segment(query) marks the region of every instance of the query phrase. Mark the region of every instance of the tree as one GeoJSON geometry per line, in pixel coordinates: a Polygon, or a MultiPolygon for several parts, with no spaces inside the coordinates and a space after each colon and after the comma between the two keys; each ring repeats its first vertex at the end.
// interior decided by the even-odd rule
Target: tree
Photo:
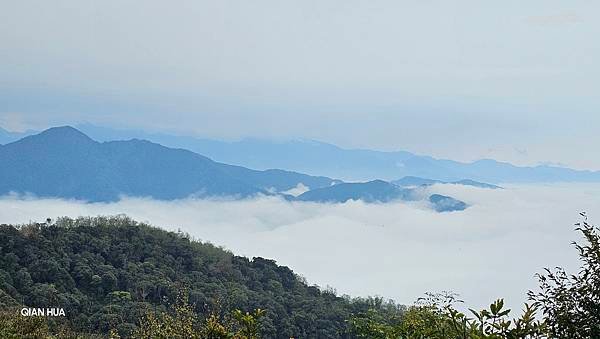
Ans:
{"type": "Polygon", "coordinates": [[[265,314],[265,311],[261,309],[256,309],[253,313],[248,312],[244,313],[240,310],[235,310],[233,313],[234,319],[236,319],[238,323],[240,328],[234,337],[241,339],[256,339],[260,338],[259,333],[259,329],[260,325],[259,321],[261,317],[265,314]]]}
{"type": "Polygon", "coordinates": [[[188,291],[182,290],[178,295],[175,303],[172,307],[172,312],[162,312],[158,313],[150,312],[145,315],[140,321],[138,328],[134,332],[133,337],[141,339],[193,339],[200,338],[200,334],[196,326],[198,323],[198,317],[194,311],[193,306],[188,303],[188,291]]]}
{"type": "Polygon", "coordinates": [[[236,323],[224,321],[215,313],[211,313],[204,322],[200,322],[199,317],[194,310],[194,306],[188,303],[188,290],[184,289],[179,292],[176,302],[172,306],[170,312],[149,312],[141,318],[138,328],[133,333],[133,338],[144,339],[223,339],[231,338],[236,339],[260,339],[260,325],[259,321],[266,311],[259,309],[252,312],[243,312],[237,309],[231,314],[236,323]],[[222,323],[229,323],[227,326],[222,323]]]}
{"type": "Polygon", "coordinates": [[[380,316],[373,312],[350,319],[351,332],[359,337],[368,338],[395,339],[401,338],[430,339],[444,339],[448,338],[465,339],[510,339],[543,338],[545,333],[545,326],[535,318],[537,308],[526,304],[525,309],[521,317],[517,319],[509,319],[510,309],[504,309],[504,301],[500,299],[491,304],[489,309],[479,311],[469,310],[475,317],[470,318],[455,309],[454,305],[460,301],[455,293],[444,292],[440,293],[428,293],[406,312],[396,324],[382,322],[380,316]]]}
{"type": "Polygon", "coordinates": [[[45,338],[49,336],[50,332],[46,320],[41,317],[24,317],[20,315],[18,309],[14,309],[1,312],[0,315],[0,338],[12,339],[25,338],[45,338]]]}
{"type": "Polygon", "coordinates": [[[576,273],[569,276],[563,268],[558,267],[554,270],[545,269],[545,274],[537,274],[540,285],[540,291],[536,293],[530,290],[529,294],[530,298],[540,304],[550,332],[553,336],[564,338],[600,338],[600,229],[588,223],[588,218],[585,212],[581,212],[582,221],[576,224],[576,230],[584,236],[584,243],[573,242],[581,261],[581,269],[576,273]]]}
{"type": "Polygon", "coordinates": [[[338,338],[347,332],[347,320],[351,314],[366,311],[370,306],[387,315],[402,313],[399,309],[382,307],[370,304],[373,299],[341,297],[332,290],[328,291],[308,284],[291,270],[269,259],[240,257],[214,245],[197,241],[182,233],[168,232],[123,216],[60,218],[52,225],[0,225],[0,308],[48,305],[63,307],[66,311],[65,321],[72,325],[74,331],[106,336],[112,328],[122,337],[130,337],[135,330],[140,318],[153,309],[155,317],[172,309],[163,299],[176,300],[181,285],[189,288],[189,299],[201,323],[196,325],[201,329],[219,300],[223,304],[213,319],[213,325],[222,324],[233,336],[241,327],[232,312],[237,309],[244,310],[267,309],[258,322],[263,336],[269,338],[303,337],[338,338]]]}
{"type": "Polygon", "coordinates": [[[206,318],[201,331],[201,337],[208,339],[227,339],[232,337],[230,331],[221,323],[221,319],[214,312],[206,318]]]}

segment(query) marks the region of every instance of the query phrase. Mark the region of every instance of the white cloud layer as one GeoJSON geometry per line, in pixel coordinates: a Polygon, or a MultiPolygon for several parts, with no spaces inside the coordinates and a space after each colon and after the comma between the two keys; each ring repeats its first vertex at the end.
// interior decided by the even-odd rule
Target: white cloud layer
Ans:
{"type": "Polygon", "coordinates": [[[43,220],[47,217],[115,214],[124,213],[140,221],[146,221],[169,230],[180,229],[199,239],[221,245],[240,255],[274,258],[319,286],[333,286],[338,292],[356,296],[377,295],[392,298],[401,303],[410,303],[427,291],[451,290],[459,293],[471,306],[482,306],[499,297],[505,297],[509,305],[517,308],[525,299],[527,290],[537,286],[534,274],[544,267],[565,266],[573,271],[577,266],[577,255],[570,242],[579,238],[572,225],[578,220],[577,212],[585,210],[598,221],[600,214],[600,185],[562,185],[511,186],[503,190],[487,190],[454,185],[437,185],[430,189],[436,192],[453,196],[472,204],[466,211],[454,213],[436,213],[420,205],[399,203],[381,205],[352,202],[334,205],[288,202],[268,197],[244,201],[222,201],[186,200],[167,202],[138,199],[125,199],[117,203],[102,203],[88,204],[72,201],[7,197],[0,200],[0,223],[20,223],[43,220]]]}

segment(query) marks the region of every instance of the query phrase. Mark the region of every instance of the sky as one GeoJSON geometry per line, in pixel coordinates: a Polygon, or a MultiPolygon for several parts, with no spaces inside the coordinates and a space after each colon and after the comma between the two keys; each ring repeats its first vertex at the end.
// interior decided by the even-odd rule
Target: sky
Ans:
{"type": "Polygon", "coordinates": [[[557,1],[549,0],[488,2],[466,1],[367,1],[345,0],[317,1],[127,1],[1,1],[0,2],[0,127],[15,131],[86,122],[113,127],[125,127],[229,140],[251,137],[282,139],[309,138],[344,146],[388,150],[404,150],[462,161],[491,158],[521,165],[552,163],[583,169],[600,169],[597,147],[600,142],[600,98],[596,95],[600,84],[600,21],[593,15],[600,12],[599,1],[557,1]]]}
{"type": "Polygon", "coordinates": [[[124,213],[140,221],[145,221],[168,230],[188,232],[193,238],[219,245],[239,255],[271,258],[306,278],[309,283],[336,289],[338,293],[354,296],[383,296],[404,304],[411,304],[426,292],[452,291],[459,294],[470,308],[483,308],[497,298],[505,298],[506,305],[520,311],[528,290],[535,290],[538,285],[534,274],[543,272],[543,268],[561,266],[571,273],[576,273],[579,266],[577,252],[570,242],[582,239],[574,230],[574,223],[580,221],[579,211],[588,211],[591,224],[598,224],[600,213],[600,185],[596,184],[511,185],[500,191],[456,185],[436,185],[430,188],[433,192],[454,196],[469,203],[471,207],[464,211],[438,214],[420,203],[367,204],[354,200],[343,204],[320,204],[286,201],[272,197],[233,201],[199,200],[159,201],[135,198],[127,198],[115,203],[84,203],[73,201],[8,196],[0,199],[0,220],[4,223],[44,222],[47,217],[110,215],[124,213]]]}

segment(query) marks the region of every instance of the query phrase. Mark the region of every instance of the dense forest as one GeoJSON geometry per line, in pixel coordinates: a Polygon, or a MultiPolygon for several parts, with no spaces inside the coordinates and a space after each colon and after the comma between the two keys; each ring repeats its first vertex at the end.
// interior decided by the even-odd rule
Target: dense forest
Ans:
{"type": "Polygon", "coordinates": [[[169,232],[120,216],[71,219],[63,218],[52,224],[0,225],[0,338],[230,338],[245,339],[268,338],[379,338],[384,339],[433,338],[491,339],[542,338],[600,338],[600,231],[587,222],[587,216],[582,214],[583,220],[575,226],[585,239],[584,243],[574,244],[581,260],[581,269],[572,275],[559,268],[539,274],[539,290],[529,292],[530,301],[519,315],[505,308],[503,299],[496,300],[486,309],[462,313],[457,310],[458,296],[450,292],[427,294],[408,308],[380,298],[355,299],[313,286],[287,268],[267,259],[240,257],[213,245],[197,241],[182,233],[169,232]],[[24,317],[19,314],[23,307],[59,307],[65,310],[65,317],[24,317]]]}
{"type": "Polygon", "coordinates": [[[391,316],[400,311],[401,307],[375,299],[353,299],[337,296],[335,292],[308,285],[302,277],[269,259],[240,257],[211,244],[195,241],[185,234],[165,231],[121,216],[71,219],[62,217],[53,224],[0,225],[0,308],[5,309],[22,305],[65,308],[66,318],[48,318],[57,323],[49,325],[57,330],[63,325],[79,333],[108,333],[112,329],[122,336],[131,336],[142,317],[149,311],[157,312],[166,311],[177,298],[179,291],[187,290],[188,298],[196,313],[202,316],[214,314],[224,317],[232,310],[251,312],[257,309],[266,310],[260,319],[261,334],[267,338],[335,338],[346,335],[347,320],[353,314],[376,308],[391,316]]]}

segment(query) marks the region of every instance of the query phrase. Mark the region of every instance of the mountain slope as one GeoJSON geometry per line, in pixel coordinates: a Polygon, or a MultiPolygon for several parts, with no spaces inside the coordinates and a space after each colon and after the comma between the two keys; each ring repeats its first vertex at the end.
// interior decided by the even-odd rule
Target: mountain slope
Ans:
{"type": "Polygon", "coordinates": [[[376,180],[364,183],[343,183],[323,188],[315,189],[304,193],[298,196],[297,200],[301,201],[322,202],[344,203],[349,200],[361,200],[368,203],[377,202],[388,202],[396,200],[410,200],[412,191],[407,189],[403,189],[397,186],[381,180],[376,180]]]}
{"type": "Polygon", "coordinates": [[[0,145],[2,145],[16,141],[22,138],[32,134],[35,134],[36,132],[30,130],[23,132],[11,132],[4,129],[0,127],[0,145]]]}
{"type": "Polygon", "coordinates": [[[480,188],[495,189],[501,189],[502,187],[496,185],[485,183],[480,182],[469,179],[464,179],[456,181],[448,183],[453,184],[468,186],[471,186],[480,188]]]}
{"type": "MultiPolygon", "coordinates": [[[[343,203],[352,200],[360,200],[367,203],[384,203],[396,201],[415,201],[423,199],[423,190],[403,188],[394,184],[380,180],[375,180],[370,182],[358,183],[342,183],[327,187],[315,189],[304,193],[295,198],[291,198],[290,200],[325,203],[343,203]]],[[[438,212],[461,211],[466,209],[468,205],[461,201],[450,197],[437,194],[432,194],[427,199],[433,209],[438,212]]]]}
{"type": "Polygon", "coordinates": [[[57,127],[0,147],[0,161],[3,165],[0,169],[0,195],[11,192],[30,193],[45,197],[71,198],[92,201],[115,201],[122,195],[151,197],[157,199],[178,199],[193,195],[201,197],[220,196],[248,197],[257,194],[266,194],[270,191],[284,191],[295,187],[300,183],[311,188],[325,187],[337,181],[323,177],[314,177],[292,172],[275,170],[267,171],[257,171],[215,162],[208,158],[186,150],[169,148],[143,140],[118,141],[99,143],[72,127],[57,127]]]}
{"type": "Polygon", "coordinates": [[[258,139],[246,139],[234,142],[219,141],[189,137],[129,130],[119,130],[89,125],[81,125],[82,129],[98,140],[128,139],[132,137],[140,137],[172,147],[179,147],[203,154],[217,161],[258,169],[278,168],[312,174],[318,174],[350,181],[364,181],[379,178],[386,180],[393,180],[406,176],[426,177],[447,182],[462,180],[466,178],[482,182],[495,183],[562,182],[600,182],[600,171],[583,171],[566,168],[549,166],[521,167],[489,159],[466,163],[423,156],[404,151],[389,152],[355,149],[344,149],[330,144],[313,141],[300,140],[277,142],[258,139]]]}
{"type": "Polygon", "coordinates": [[[111,328],[117,329],[123,337],[129,337],[143,314],[150,310],[161,311],[174,300],[182,288],[186,288],[195,311],[204,317],[210,311],[227,312],[237,309],[248,311],[258,308],[267,310],[261,325],[264,338],[339,338],[347,329],[346,321],[352,314],[374,308],[391,315],[397,315],[398,309],[386,308],[388,304],[365,299],[350,300],[308,284],[287,267],[278,265],[270,259],[240,257],[210,244],[191,240],[184,234],[164,231],[123,217],[95,217],[97,218],[59,219],[56,224],[40,226],[35,224],[22,226],[0,225],[0,309],[5,310],[9,307],[59,307],[65,309],[66,317],[56,321],[68,320],[75,331],[106,335],[111,328]]]}
{"type": "Polygon", "coordinates": [[[438,194],[434,194],[429,197],[429,201],[433,207],[437,212],[445,212],[460,211],[464,210],[468,207],[467,204],[459,200],[446,196],[438,194]]]}
{"type": "Polygon", "coordinates": [[[450,182],[425,178],[411,176],[407,176],[397,180],[390,182],[402,187],[430,186],[436,184],[453,184],[458,185],[471,186],[480,188],[497,189],[501,188],[500,186],[479,182],[472,180],[468,179],[464,179],[450,182]]]}

